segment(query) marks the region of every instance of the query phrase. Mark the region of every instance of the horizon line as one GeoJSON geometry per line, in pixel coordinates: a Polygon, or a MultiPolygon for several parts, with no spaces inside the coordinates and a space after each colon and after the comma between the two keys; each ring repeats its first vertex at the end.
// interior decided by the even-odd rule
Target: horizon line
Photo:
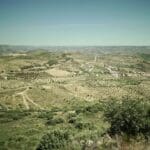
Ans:
{"type": "Polygon", "coordinates": [[[46,45],[42,44],[40,45],[32,44],[34,45],[28,44],[0,44],[0,46],[25,46],[40,47],[129,47],[127,46],[136,47],[147,47],[148,46],[149,48],[150,45],[125,45],[127,44],[123,45],[95,45],[97,44],[93,45],[48,45],[44,44],[46,45]]]}

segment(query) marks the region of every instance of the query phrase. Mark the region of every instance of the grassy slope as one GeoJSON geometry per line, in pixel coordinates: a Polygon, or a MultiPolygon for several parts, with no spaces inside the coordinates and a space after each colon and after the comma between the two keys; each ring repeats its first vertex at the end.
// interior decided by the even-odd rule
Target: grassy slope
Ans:
{"type": "MultiPolygon", "coordinates": [[[[79,130],[74,127],[74,125],[68,123],[68,115],[70,110],[73,111],[81,106],[91,105],[99,100],[107,99],[111,97],[119,99],[124,96],[128,96],[134,98],[150,98],[149,92],[150,88],[148,73],[149,75],[149,60],[147,54],[134,55],[112,54],[101,54],[96,62],[94,62],[94,56],[86,54],[74,53],[65,54],[41,52],[41,51],[29,52],[28,51],[27,56],[0,56],[0,72],[3,72],[11,77],[14,76],[15,78],[11,78],[8,80],[0,79],[1,86],[0,87],[0,99],[1,109],[5,110],[4,112],[0,112],[1,116],[0,131],[0,149],[29,149],[35,149],[39,141],[43,134],[55,128],[62,128],[60,127],[71,129],[74,133],[76,137],[89,133],[90,134],[89,130],[79,130]],[[12,111],[12,115],[7,115],[10,109],[25,110],[22,96],[15,96],[15,100],[12,96],[25,90],[29,86],[31,87],[26,93],[30,99],[47,110],[58,109],[54,116],[64,118],[64,123],[52,126],[47,126],[45,123],[48,118],[40,118],[38,117],[41,112],[37,112],[37,106],[28,101],[30,108],[36,110],[25,116],[15,119],[16,115],[12,111]],[[46,70],[34,70],[37,74],[36,78],[31,78],[32,73],[28,75],[27,73],[32,71],[31,69],[36,66],[43,66],[47,69],[55,68],[75,73],[75,76],[54,77],[49,74],[43,73],[46,70]],[[114,70],[122,74],[129,74],[132,76],[129,76],[114,78],[106,68],[108,66],[115,66],[114,70]],[[52,59],[56,59],[58,62],[52,66],[47,66],[47,62],[52,59]],[[20,71],[25,74],[21,76],[15,73],[20,71]],[[144,72],[146,75],[141,74],[137,72],[144,72]],[[92,66],[94,66],[93,70],[89,71],[92,66]],[[23,80],[22,76],[26,76],[23,80]]],[[[81,113],[78,117],[84,122],[90,122],[95,125],[96,131],[99,130],[102,134],[108,126],[101,118],[101,113],[95,114],[91,116],[89,115],[85,115],[81,113]]],[[[18,112],[17,117],[21,114],[18,112]]]]}

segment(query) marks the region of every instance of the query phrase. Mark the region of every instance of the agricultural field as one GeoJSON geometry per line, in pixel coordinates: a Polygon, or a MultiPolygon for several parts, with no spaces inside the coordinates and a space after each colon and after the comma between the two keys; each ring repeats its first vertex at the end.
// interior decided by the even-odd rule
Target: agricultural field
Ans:
{"type": "Polygon", "coordinates": [[[5,150],[42,150],[51,149],[100,150],[122,149],[129,150],[146,150],[150,149],[149,140],[150,126],[150,47],[113,47],[111,52],[111,47],[105,49],[105,47],[85,48],[84,47],[75,49],[62,47],[61,50],[52,50],[48,48],[29,50],[14,50],[5,51],[0,49],[0,149],[5,150]],[[131,117],[137,110],[137,114],[132,118],[136,118],[134,125],[130,124],[124,129],[122,124],[119,129],[111,123],[110,115],[117,114],[119,109],[120,117],[126,118],[126,112],[129,110],[123,107],[127,105],[136,109],[134,110],[130,109],[131,117]],[[137,127],[139,122],[144,122],[144,126],[137,127]],[[50,140],[47,144],[43,142],[50,140]],[[127,128],[131,127],[131,131],[127,128]],[[117,106],[115,106],[115,101],[117,106]]]}

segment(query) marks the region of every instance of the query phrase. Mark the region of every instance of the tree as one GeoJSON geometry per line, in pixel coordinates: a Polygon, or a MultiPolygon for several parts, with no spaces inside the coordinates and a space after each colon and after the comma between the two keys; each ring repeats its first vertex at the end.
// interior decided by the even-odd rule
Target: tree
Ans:
{"type": "Polygon", "coordinates": [[[144,135],[149,135],[150,133],[150,108],[147,102],[143,100],[133,100],[126,98],[127,99],[123,99],[121,102],[116,100],[112,100],[107,103],[106,104],[104,111],[104,115],[105,115],[107,121],[110,122],[111,126],[110,129],[110,133],[113,134],[121,133],[122,132],[127,134],[128,135],[136,135],[140,133],[141,133],[144,135]]]}

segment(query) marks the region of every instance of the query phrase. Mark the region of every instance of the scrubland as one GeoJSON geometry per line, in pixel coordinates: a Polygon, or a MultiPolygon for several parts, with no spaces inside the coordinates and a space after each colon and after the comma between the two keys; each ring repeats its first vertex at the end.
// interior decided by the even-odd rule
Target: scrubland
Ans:
{"type": "Polygon", "coordinates": [[[139,46],[138,51],[130,52],[123,50],[108,52],[98,50],[91,52],[85,50],[81,51],[50,51],[46,50],[16,51],[12,53],[4,52],[0,54],[0,149],[23,150],[46,150],[50,149],[89,150],[118,150],[146,150],[150,149],[149,137],[150,133],[150,49],[146,49],[143,53],[139,46]]]}

